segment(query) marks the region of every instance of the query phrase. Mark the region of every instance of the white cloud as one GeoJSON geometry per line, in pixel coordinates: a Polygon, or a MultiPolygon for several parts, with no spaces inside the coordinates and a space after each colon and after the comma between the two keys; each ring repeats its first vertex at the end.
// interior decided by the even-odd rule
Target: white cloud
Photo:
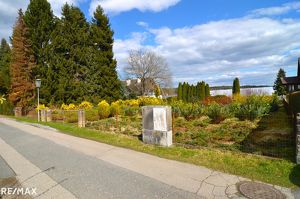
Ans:
{"type": "Polygon", "coordinates": [[[257,9],[250,12],[250,16],[269,16],[280,15],[285,14],[293,10],[294,10],[298,11],[300,8],[300,2],[290,2],[292,3],[288,3],[284,4],[281,6],[272,7],[264,8],[257,9]]]}
{"type": "Polygon", "coordinates": [[[147,33],[132,33],[130,38],[124,40],[118,39],[117,38],[114,42],[113,51],[114,49],[115,56],[118,61],[118,67],[117,69],[122,78],[125,78],[123,74],[122,73],[124,66],[126,65],[128,54],[131,51],[129,50],[134,50],[144,48],[144,47],[142,44],[146,37],[147,33]]]}
{"type": "MultiPolygon", "coordinates": [[[[154,37],[155,44],[147,47],[164,56],[167,60],[174,76],[174,83],[181,81],[197,82],[201,79],[213,84],[231,84],[234,77],[239,76],[242,84],[272,84],[279,67],[296,68],[297,59],[300,46],[300,20],[276,20],[268,18],[237,18],[239,19],[222,20],[194,26],[175,29],[164,27],[157,29],[149,29],[149,33],[154,37]]],[[[133,37],[129,40],[118,40],[118,45],[115,45],[115,51],[117,58],[121,52],[123,59],[122,64],[124,64],[124,57],[126,57],[127,43],[130,40],[138,48],[143,47],[143,40],[133,37]],[[119,48],[121,46],[126,48],[119,48]]]]}
{"type": "Polygon", "coordinates": [[[117,14],[125,11],[129,11],[133,9],[137,9],[143,12],[146,11],[151,11],[158,12],[166,9],[177,4],[180,0],[126,0],[126,2],[123,1],[125,0],[92,0],[89,11],[91,15],[95,10],[98,5],[101,5],[107,13],[117,14]]]}
{"type": "Polygon", "coordinates": [[[140,21],[136,23],[138,25],[144,28],[148,28],[149,26],[149,24],[143,21],[140,21]]]}
{"type": "Polygon", "coordinates": [[[22,8],[23,10],[23,12],[26,8],[29,1],[20,0],[8,1],[4,0],[0,0],[0,38],[4,38],[8,39],[12,32],[12,29],[18,13],[18,9],[22,8]]]}
{"type": "MultiPolygon", "coordinates": [[[[18,13],[18,9],[21,9],[20,8],[25,12],[29,3],[29,0],[0,0],[0,38],[4,38],[8,39],[10,35],[11,36],[14,23],[15,23],[18,13]]],[[[88,1],[86,0],[48,0],[48,1],[51,5],[53,12],[56,16],[60,16],[61,14],[61,8],[65,3],[76,5],[80,4],[78,3],[88,1]]]]}

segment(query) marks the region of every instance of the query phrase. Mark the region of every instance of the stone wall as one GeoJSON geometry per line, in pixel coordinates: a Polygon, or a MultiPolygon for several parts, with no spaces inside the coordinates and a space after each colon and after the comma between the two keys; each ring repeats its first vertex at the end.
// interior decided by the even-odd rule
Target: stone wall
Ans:
{"type": "Polygon", "coordinates": [[[296,116],[296,129],[295,127],[296,131],[296,160],[297,164],[300,164],[300,114],[299,112],[296,116]]]}

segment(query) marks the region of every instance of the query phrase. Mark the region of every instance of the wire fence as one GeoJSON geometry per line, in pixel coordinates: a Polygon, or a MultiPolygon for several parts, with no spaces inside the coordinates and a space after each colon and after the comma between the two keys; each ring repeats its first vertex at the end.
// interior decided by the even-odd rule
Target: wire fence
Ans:
{"type": "MultiPolygon", "coordinates": [[[[173,113],[173,144],[179,146],[187,148],[209,148],[254,154],[283,159],[294,160],[295,154],[295,133],[293,127],[293,119],[283,111],[278,114],[271,114],[259,119],[251,121],[247,120],[240,120],[236,118],[228,118],[214,123],[209,117],[205,116],[188,120],[182,117],[176,117],[173,113]]],[[[133,113],[111,116],[107,118],[99,119],[98,110],[88,110],[85,112],[86,118],[86,128],[123,135],[131,136],[137,139],[142,139],[142,119],[141,110],[133,113]]],[[[53,110],[52,115],[52,120],[57,122],[68,123],[78,123],[78,110],[53,110]]]]}
{"type": "MultiPolygon", "coordinates": [[[[188,118],[180,117],[173,112],[172,122],[173,136],[173,144],[177,146],[194,149],[201,148],[205,148],[222,150],[261,155],[276,158],[286,159],[294,161],[295,157],[296,140],[295,136],[294,121],[292,117],[288,115],[283,107],[276,111],[264,116],[261,118],[253,120],[244,120],[236,118],[224,118],[220,120],[212,120],[209,116],[203,115],[198,117],[188,118]]],[[[122,111],[122,114],[116,115],[110,115],[109,117],[100,119],[98,109],[85,110],[85,127],[90,129],[129,136],[142,141],[142,115],[140,107],[136,109],[128,108],[122,111]]],[[[66,110],[54,109],[51,114],[51,121],[56,122],[78,125],[78,110],[66,110]]],[[[30,115],[34,118],[38,118],[35,109],[30,115]]],[[[11,114],[8,107],[5,112],[11,114]]]]}

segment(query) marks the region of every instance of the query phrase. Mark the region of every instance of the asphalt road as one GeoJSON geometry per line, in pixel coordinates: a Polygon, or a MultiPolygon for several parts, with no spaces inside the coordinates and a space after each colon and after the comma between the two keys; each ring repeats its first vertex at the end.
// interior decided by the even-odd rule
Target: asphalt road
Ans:
{"type": "MultiPolygon", "coordinates": [[[[153,179],[106,162],[80,153],[54,143],[46,139],[26,133],[22,131],[0,123],[0,136],[4,141],[15,149],[19,153],[32,163],[42,170],[48,170],[44,172],[63,187],[79,198],[87,198],[91,199],[96,198],[128,198],[132,199],[139,198],[195,198],[199,198],[196,194],[184,191],[173,187],[153,179]]],[[[0,157],[0,169],[5,168],[6,173],[2,175],[13,175],[0,157]]]]}

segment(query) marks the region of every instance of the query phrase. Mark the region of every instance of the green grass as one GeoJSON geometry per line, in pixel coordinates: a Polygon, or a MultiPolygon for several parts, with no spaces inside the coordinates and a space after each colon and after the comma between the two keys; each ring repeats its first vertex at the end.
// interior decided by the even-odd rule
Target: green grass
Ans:
{"type": "MultiPolygon", "coordinates": [[[[131,149],[165,158],[190,163],[197,165],[205,166],[212,169],[245,177],[290,188],[296,188],[300,186],[300,165],[297,165],[288,160],[274,159],[258,156],[242,153],[233,152],[214,149],[189,149],[176,146],[168,148],[144,144],[138,139],[124,135],[102,132],[85,128],[78,128],[73,124],[52,123],[40,123],[57,129],[64,133],[71,135],[117,146],[131,149]]],[[[36,120],[25,118],[15,118],[18,120],[29,122],[36,122],[36,120]]]]}

